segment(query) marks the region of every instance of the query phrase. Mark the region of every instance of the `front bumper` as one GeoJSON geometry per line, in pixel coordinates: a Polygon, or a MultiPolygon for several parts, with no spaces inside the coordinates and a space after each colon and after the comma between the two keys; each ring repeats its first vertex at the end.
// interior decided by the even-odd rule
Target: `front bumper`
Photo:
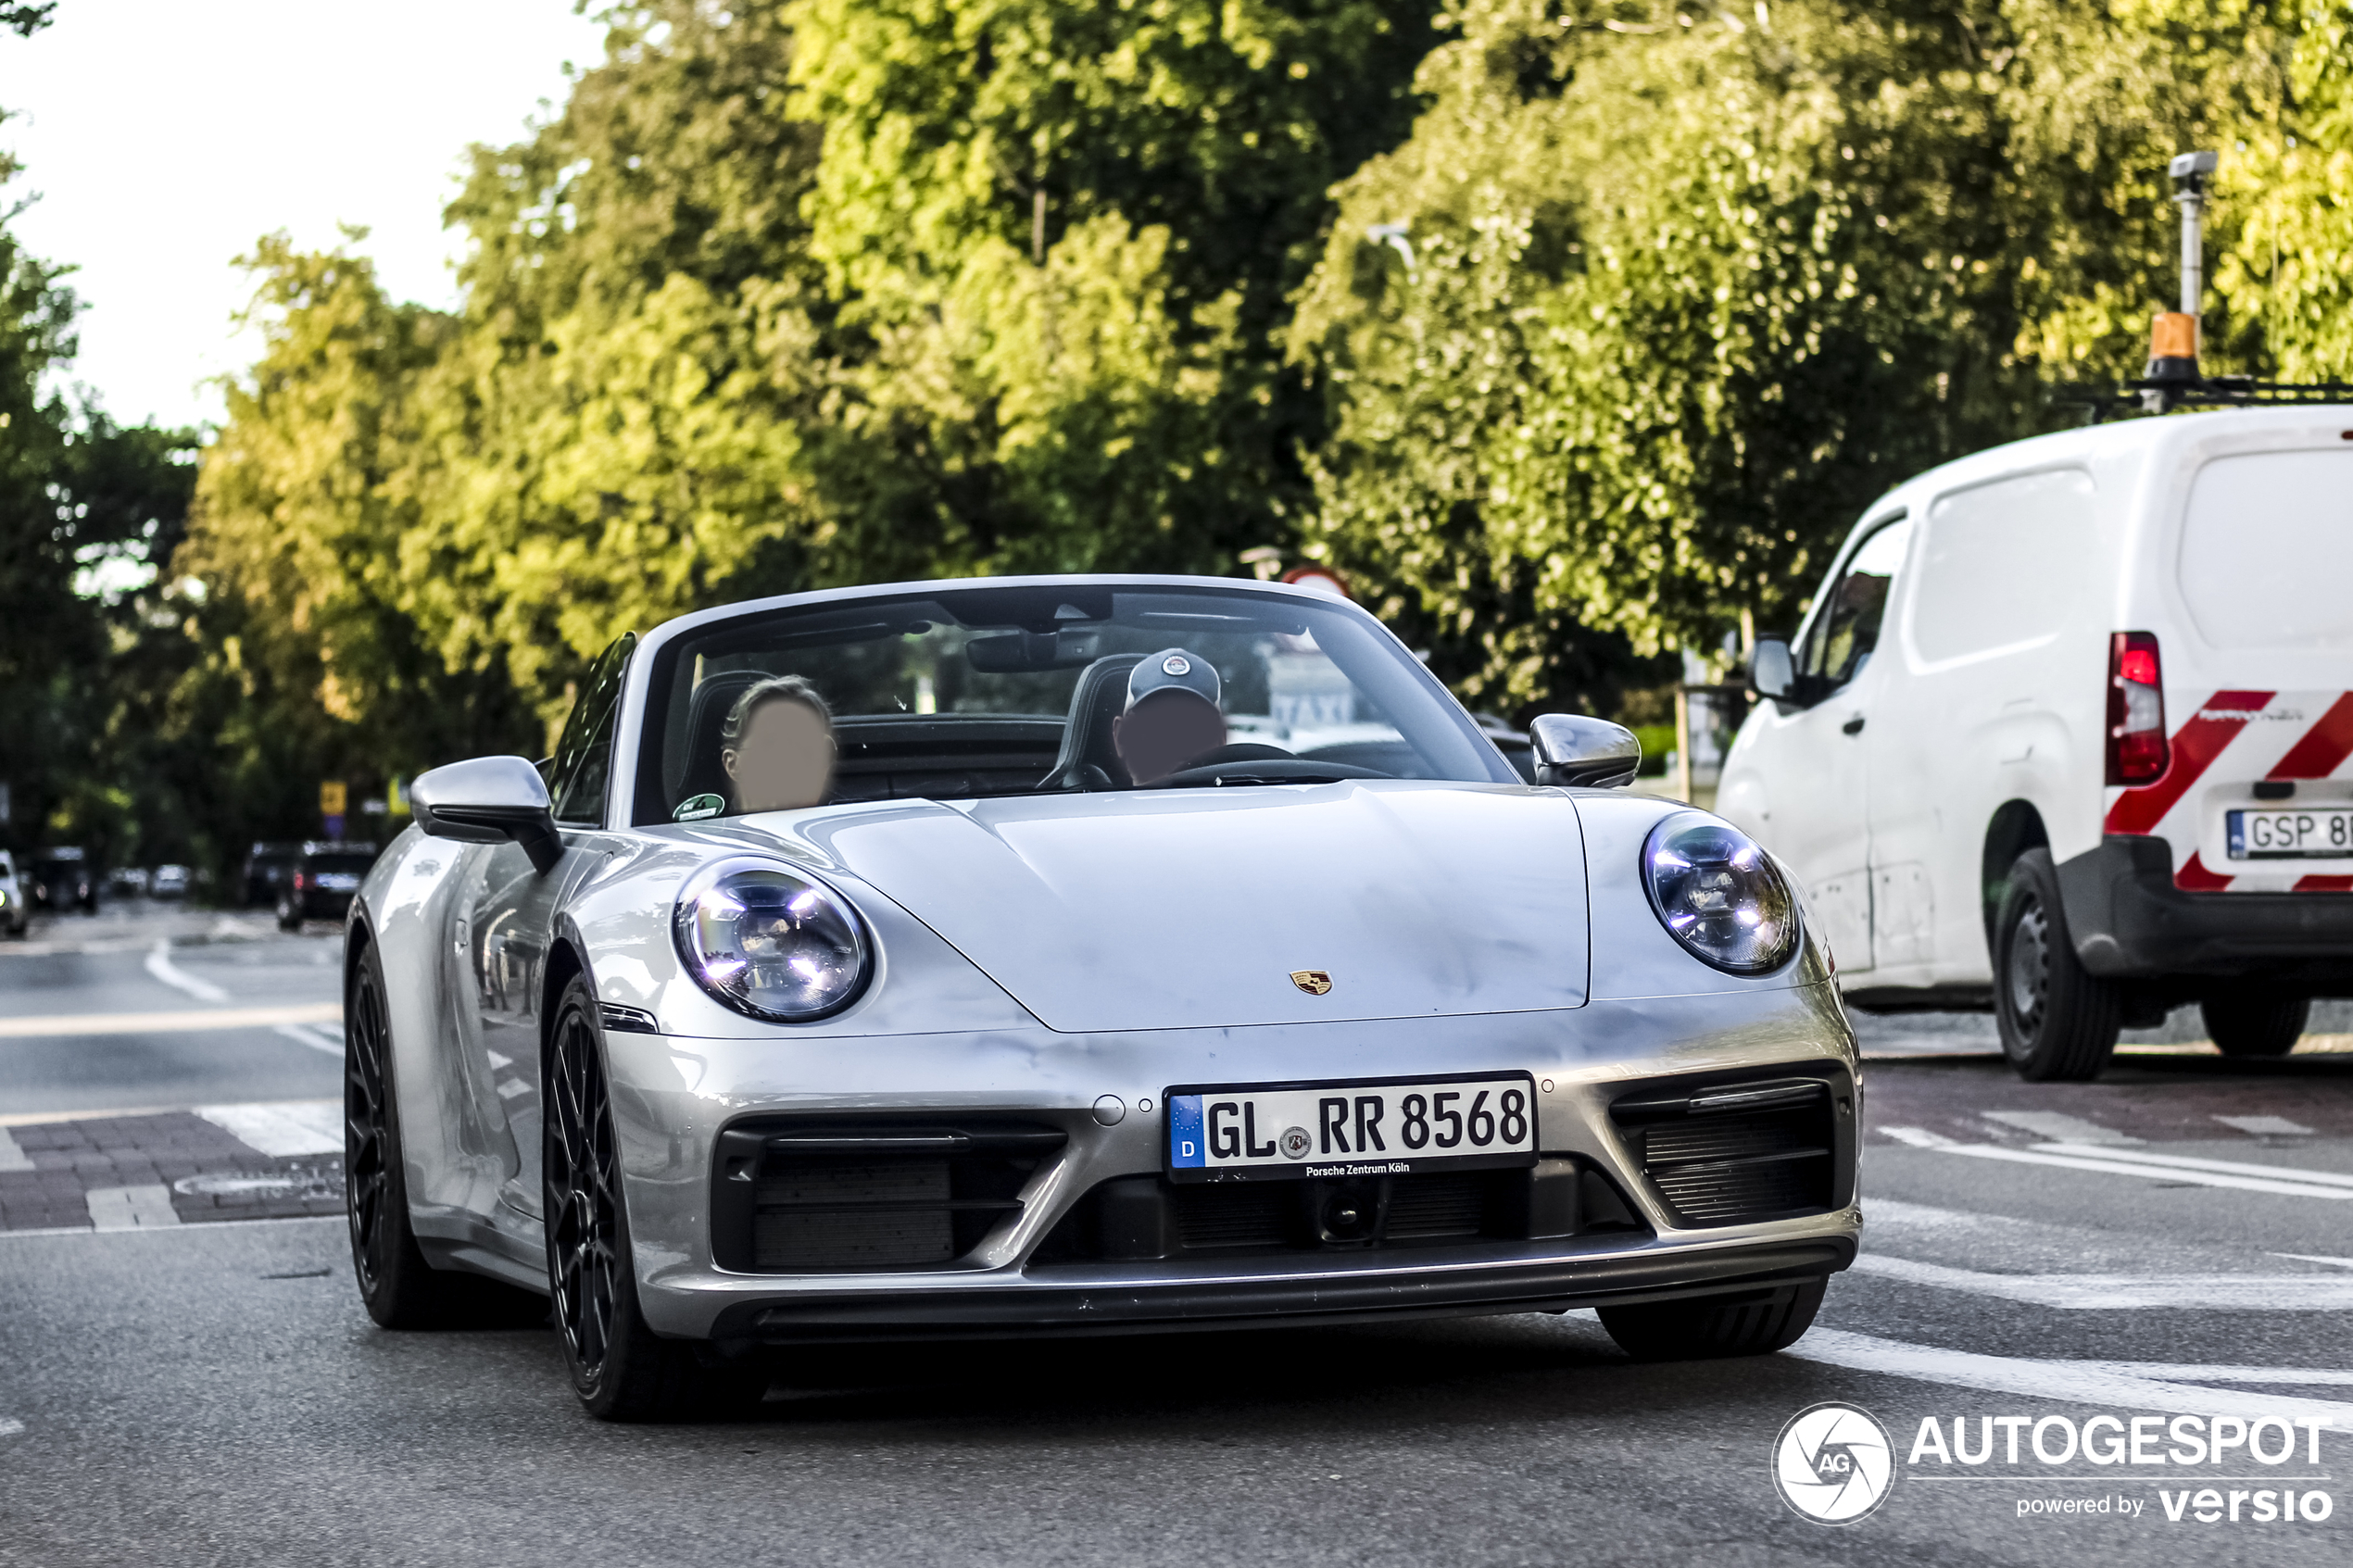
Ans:
{"type": "Polygon", "coordinates": [[[762,1344],[1162,1332],[1482,1314],[1559,1311],[1711,1297],[1761,1299],[1851,1265],[1856,1247],[1851,1233],[1725,1247],[1665,1248],[1626,1243],[1556,1256],[1503,1256],[1404,1263],[1369,1254],[1302,1270],[1294,1260],[1256,1269],[1156,1273],[1052,1265],[1030,1269],[1011,1288],[802,1291],[728,1305],[711,1324],[710,1336],[724,1342],[762,1344]]]}
{"type": "Polygon", "coordinates": [[[1861,1123],[1853,1037],[1832,987],[1819,983],[1779,991],[1607,1000],[1554,1011],[1329,1024],[1072,1035],[1037,1029],[835,1042],[693,1038],[607,1030],[605,1043],[640,1304],[651,1327],[667,1336],[745,1343],[1114,1332],[1512,1311],[1780,1291],[1848,1266],[1861,1218],[1854,1204],[1854,1128],[1861,1123]],[[1208,1080],[1280,1082],[1432,1072],[1526,1069],[1538,1080],[1538,1145],[1546,1156],[1605,1173],[1637,1212],[1635,1231],[1370,1250],[1305,1248],[1269,1256],[1057,1261],[1049,1238],[1106,1182],[1160,1173],[1166,1085],[1208,1080]],[[1066,1140],[1021,1188],[1019,1211],[950,1264],[794,1274],[747,1272],[714,1261],[714,1162],[723,1133],[751,1117],[1015,1117],[1061,1130],[1066,1140]],[[1837,1085],[1837,1173],[1821,1210],[1729,1225],[1689,1222],[1652,1177],[1608,1108],[1640,1084],[1788,1072],[1837,1085]],[[1108,1096],[1129,1109],[1108,1126],[1095,1110],[1108,1096]]]}
{"type": "Polygon", "coordinates": [[[2223,978],[2259,977],[2316,995],[2353,995],[2353,896],[2337,894],[2185,893],[2175,886],[2171,845],[2159,837],[2111,834],[2096,847],[2057,867],[2070,935],[2079,957],[2090,972],[2109,979],[2160,980],[2190,976],[2223,978]]]}

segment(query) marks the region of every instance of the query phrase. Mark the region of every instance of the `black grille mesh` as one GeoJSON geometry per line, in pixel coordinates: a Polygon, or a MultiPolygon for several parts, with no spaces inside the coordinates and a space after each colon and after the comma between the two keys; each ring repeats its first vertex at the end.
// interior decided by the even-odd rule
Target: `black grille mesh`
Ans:
{"type": "Polygon", "coordinates": [[[1478,1236],[1485,1221],[1488,1184],[1476,1174],[1430,1175],[1395,1184],[1387,1213],[1386,1234],[1392,1238],[1428,1238],[1478,1236]]]}
{"type": "Polygon", "coordinates": [[[1763,1110],[1706,1112],[1705,1093],[1669,1104],[1655,1101],[1616,1110],[1642,1160],[1643,1172],[1683,1223],[1698,1227],[1728,1225],[1825,1210],[1831,1206],[1835,1170],[1832,1096],[1825,1085],[1792,1103],[1763,1110]]]}
{"type": "Polygon", "coordinates": [[[736,1123],[722,1132],[714,1163],[711,1214],[713,1259],[724,1268],[770,1273],[937,1267],[963,1258],[1023,1209],[1020,1195],[1037,1166],[1067,1140],[1061,1131],[1031,1123],[977,1118],[880,1123],[776,1117],[736,1123]]]}

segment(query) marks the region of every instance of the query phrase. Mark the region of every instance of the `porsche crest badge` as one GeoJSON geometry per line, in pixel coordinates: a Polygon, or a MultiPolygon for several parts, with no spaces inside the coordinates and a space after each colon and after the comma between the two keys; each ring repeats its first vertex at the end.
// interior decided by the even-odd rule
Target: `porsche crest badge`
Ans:
{"type": "Polygon", "coordinates": [[[1310,995],[1321,996],[1332,990],[1333,981],[1328,972],[1318,970],[1302,970],[1290,972],[1290,978],[1297,988],[1310,995]]]}

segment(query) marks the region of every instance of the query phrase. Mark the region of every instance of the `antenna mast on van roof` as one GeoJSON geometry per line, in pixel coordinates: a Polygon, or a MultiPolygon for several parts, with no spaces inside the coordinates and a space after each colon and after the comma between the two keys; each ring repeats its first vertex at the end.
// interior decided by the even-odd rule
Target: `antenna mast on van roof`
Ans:
{"type": "Polygon", "coordinates": [[[2236,376],[2207,377],[2200,373],[2198,356],[2203,284],[2203,217],[2208,195],[2208,181],[2219,166],[2219,155],[2208,149],[2177,155],[2169,167],[2181,213],[2181,309],[2158,314],[2153,320],[2151,355],[2143,378],[2114,393],[2102,392],[2063,398],[2089,403],[2091,423],[2134,408],[2163,414],[2176,408],[2321,404],[2353,401],[2353,383],[2280,383],[2236,376]]]}

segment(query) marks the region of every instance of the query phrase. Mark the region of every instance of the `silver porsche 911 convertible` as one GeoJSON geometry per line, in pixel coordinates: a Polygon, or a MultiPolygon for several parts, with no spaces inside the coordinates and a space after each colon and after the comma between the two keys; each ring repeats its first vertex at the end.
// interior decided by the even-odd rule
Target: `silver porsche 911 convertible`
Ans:
{"type": "Polygon", "coordinates": [[[601,1417],[661,1418],[763,1390],[780,1361],[841,1342],[1240,1327],[1592,1308],[1621,1347],[1646,1359],[1763,1353],[1793,1341],[1856,1249],[1856,1054],[1822,951],[1775,862],[1715,817],[1626,791],[1640,748],[1617,727],[1562,715],[1534,724],[1538,784],[1525,784],[1456,702],[1378,621],[1340,599],[1280,585],[1205,578],[1076,577],[934,583],[807,594],[701,612],[621,640],[594,666],[553,759],[478,758],[417,778],[412,826],[371,869],[348,917],[346,1173],[356,1271],[368,1311],[387,1328],[479,1321],[545,1296],[580,1398],[601,1417]]]}

